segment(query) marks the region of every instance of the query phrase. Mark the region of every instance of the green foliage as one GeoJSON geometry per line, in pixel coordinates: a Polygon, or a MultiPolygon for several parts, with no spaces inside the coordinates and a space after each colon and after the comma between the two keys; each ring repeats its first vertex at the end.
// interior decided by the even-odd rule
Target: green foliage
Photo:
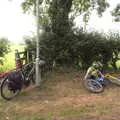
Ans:
{"type": "MultiPolygon", "coordinates": [[[[108,2],[105,0],[43,0],[39,0],[40,3],[39,4],[40,14],[39,12],[40,20],[40,24],[45,26],[49,24],[49,28],[50,26],[50,21],[52,26],[53,32],[55,28],[54,27],[63,29],[64,25],[68,24],[68,15],[70,19],[70,15],[71,16],[73,20],[78,14],[81,15],[82,13],[83,17],[83,22],[88,22],[90,14],[91,14],[93,10],[96,10],[99,16],[102,16],[102,14],[109,6],[108,2]],[[60,26],[61,25],[63,26],[60,26]]],[[[36,14],[36,0],[24,0],[24,1],[21,5],[24,12],[33,12],[31,13],[36,14]]],[[[57,29],[59,33],[61,31],[57,29]]]]}
{"type": "Polygon", "coordinates": [[[0,38],[0,64],[3,64],[3,59],[4,55],[8,53],[10,50],[10,46],[9,42],[7,38],[0,38]]]}
{"type": "Polygon", "coordinates": [[[114,8],[114,10],[112,12],[112,16],[114,16],[114,20],[117,22],[119,22],[120,20],[120,4],[117,4],[116,8],[114,8]]]}
{"type": "Polygon", "coordinates": [[[72,4],[72,0],[58,0],[60,1],[53,0],[50,6],[49,10],[49,14],[51,22],[51,27],[53,32],[59,36],[65,36],[71,29],[69,22],[69,20],[68,15],[69,15],[72,4]]]}
{"type": "Polygon", "coordinates": [[[35,51],[36,47],[35,49],[36,45],[36,42],[35,39],[36,41],[35,37],[31,37],[28,36],[24,37],[24,40],[26,44],[27,49],[30,50],[34,49],[35,51]]]}
{"type": "Polygon", "coordinates": [[[29,11],[34,13],[35,15],[36,9],[36,1],[34,0],[25,0],[21,5],[22,8],[24,12],[29,12],[29,11]]]}
{"type": "Polygon", "coordinates": [[[109,7],[108,1],[107,3],[106,0],[98,0],[96,1],[97,3],[97,11],[100,16],[102,15],[102,14],[106,9],[107,8],[109,7]]]}
{"type": "MultiPolygon", "coordinates": [[[[53,63],[53,61],[60,65],[74,66],[76,65],[78,66],[81,62],[81,67],[85,68],[89,65],[94,61],[100,61],[103,63],[104,67],[108,67],[108,63],[111,59],[113,54],[113,52],[111,48],[111,43],[106,37],[101,34],[96,32],[92,33],[85,33],[80,31],[80,33],[74,34],[72,32],[63,37],[58,37],[57,35],[52,32],[43,32],[41,36],[40,37],[40,47],[41,45],[40,54],[45,57],[44,58],[53,63]]],[[[30,44],[26,46],[30,46],[27,48],[33,48],[34,50],[34,44],[30,44]]],[[[32,40],[26,43],[32,43],[32,40]]]]}
{"type": "MultiPolygon", "coordinates": [[[[40,24],[43,28],[44,29],[50,28],[48,27],[50,23],[50,22],[48,14],[48,10],[50,2],[49,0],[39,0],[39,16],[40,20],[39,21],[40,24]]],[[[23,8],[24,13],[33,13],[31,14],[36,15],[36,0],[23,0],[25,1],[21,4],[22,10],[23,8]]]]}
{"type": "MultiPolygon", "coordinates": [[[[117,42],[113,40],[111,39],[113,38],[107,38],[101,34],[95,32],[91,33],[85,33],[81,31],[80,32],[80,33],[75,30],[73,30],[73,23],[74,17],[78,14],[83,15],[83,22],[85,22],[86,23],[89,19],[89,15],[92,13],[93,9],[97,11],[99,16],[103,15],[102,14],[106,9],[109,5],[106,0],[50,0],[52,1],[47,0],[45,1],[41,1],[39,7],[40,5],[40,23],[43,27],[43,32],[40,36],[40,52],[41,56],[44,56],[48,61],[52,61],[53,64],[54,60],[57,64],[70,66],[73,65],[77,65],[81,63],[81,66],[85,68],[86,67],[92,63],[92,62],[97,60],[102,62],[104,66],[104,67],[108,67],[110,61],[110,63],[114,68],[115,66],[112,62],[116,60],[115,56],[117,56],[119,52],[115,48],[120,46],[116,46],[117,42]],[[44,4],[47,8],[48,9],[43,9],[42,4],[43,2],[44,4]]],[[[35,47],[35,37],[26,39],[27,48],[36,50],[35,47]]],[[[32,7],[35,3],[35,1],[31,0],[25,0],[23,5],[23,9],[26,11],[32,7]]]]}
{"type": "Polygon", "coordinates": [[[15,50],[18,49],[19,51],[23,51],[25,46],[23,45],[10,45],[10,52],[5,54],[3,61],[4,59],[3,63],[5,64],[1,65],[0,66],[0,72],[4,72],[12,69],[15,67],[15,50]]]}
{"type": "Polygon", "coordinates": [[[77,51],[79,56],[79,61],[83,67],[88,67],[86,66],[92,65],[90,64],[94,61],[99,61],[103,63],[105,65],[107,65],[107,62],[110,60],[111,56],[112,52],[111,54],[111,49],[106,38],[101,34],[96,32],[92,32],[94,33],[85,33],[81,34],[81,32],[78,36],[78,38],[79,40],[77,44],[78,45],[77,49],[78,47],[77,51]]]}
{"type": "Polygon", "coordinates": [[[73,2],[72,7],[71,9],[74,14],[74,16],[78,16],[76,15],[81,14],[83,15],[83,22],[86,22],[84,23],[88,22],[90,16],[93,10],[96,10],[99,16],[102,16],[102,14],[109,6],[108,2],[105,0],[72,0],[72,4],[73,2]]]}
{"type": "Polygon", "coordinates": [[[116,70],[118,69],[117,66],[117,64],[116,64],[119,59],[120,61],[120,55],[119,57],[120,53],[120,35],[118,31],[118,33],[116,32],[117,33],[110,32],[108,38],[110,47],[112,51],[112,55],[110,63],[112,67],[116,70]]]}

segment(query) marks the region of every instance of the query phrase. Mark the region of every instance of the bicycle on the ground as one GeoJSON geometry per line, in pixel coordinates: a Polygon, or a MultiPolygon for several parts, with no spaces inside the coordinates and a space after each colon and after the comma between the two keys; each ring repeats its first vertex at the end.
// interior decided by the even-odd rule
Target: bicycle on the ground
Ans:
{"type": "Polygon", "coordinates": [[[88,79],[84,80],[84,85],[87,90],[91,92],[98,93],[99,93],[103,91],[103,87],[101,83],[99,81],[92,79],[88,79]]]}
{"type": "Polygon", "coordinates": [[[110,81],[112,83],[116,85],[120,86],[120,78],[114,76],[108,73],[106,74],[105,75],[105,79],[110,81]]]}
{"type": "Polygon", "coordinates": [[[85,88],[87,88],[90,92],[99,93],[103,91],[104,89],[105,84],[106,86],[106,82],[108,82],[108,81],[114,84],[119,85],[120,85],[120,79],[114,76],[107,73],[107,74],[104,75],[104,78],[100,78],[102,77],[98,78],[102,80],[100,80],[88,79],[84,80],[84,84],[85,88]]]}

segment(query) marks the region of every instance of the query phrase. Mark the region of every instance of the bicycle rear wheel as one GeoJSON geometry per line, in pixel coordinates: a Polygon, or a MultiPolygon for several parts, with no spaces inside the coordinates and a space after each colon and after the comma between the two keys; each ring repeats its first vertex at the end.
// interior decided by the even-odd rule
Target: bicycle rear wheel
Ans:
{"type": "Polygon", "coordinates": [[[10,87],[10,82],[8,81],[8,77],[5,77],[1,83],[1,85],[0,89],[1,95],[4,99],[8,100],[12,100],[11,99],[19,94],[20,90],[12,90],[10,87]]]}
{"type": "Polygon", "coordinates": [[[99,93],[103,91],[103,87],[98,81],[91,79],[86,79],[84,82],[84,84],[85,88],[86,88],[90,91],[95,93],[99,93]]]}

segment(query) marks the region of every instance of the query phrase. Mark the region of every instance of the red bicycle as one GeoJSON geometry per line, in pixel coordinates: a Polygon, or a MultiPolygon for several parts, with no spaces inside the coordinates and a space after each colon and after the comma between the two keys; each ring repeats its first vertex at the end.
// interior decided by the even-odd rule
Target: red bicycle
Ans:
{"type": "Polygon", "coordinates": [[[0,84],[3,78],[4,79],[8,74],[9,73],[13,71],[16,71],[22,68],[23,64],[22,60],[19,56],[19,58],[16,58],[16,68],[15,68],[9,71],[5,72],[4,71],[1,75],[0,73],[0,84]]]}
{"type": "MultiPolygon", "coordinates": [[[[14,97],[19,94],[22,89],[28,87],[31,83],[34,84],[35,82],[35,68],[36,64],[35,66],[36,63],[35,62],[31,62],[26,64],[23,64],[22,60],[23,61],[20,57],[16,59],[16,68],[12,70],[1,74],[1,80],[2,78],[1,82],[0,91],[2,97],[7,100],[10,100],[14,97]],[[11,75],[10,71],[11,72],[14,71],[18,73],[21,77],[21,81],[20,82],[16,84],[16,82],[20,81],[19,80],[19,78],[17,78],[12,81],[9,78],[10,73],[11,75]],[[15,86],[18,85],[18,87],[15,86]]],[[[43,64],[44,65],[45,65],[45,61],[43,60],[41,60],[40,59],[39,64],[42,69],[41,70],[41,74],[44,70],[43,64]]]]}
{"type": "Polygon", "coordinates": [[[16,71],[21,71],[22,67],[23,67],[23,63],[21,58],[20,57],[20,56],[16,58],[16,67],[15,68],[10,70],[6,72],[4,72],[1,74],[0,75],[0,88],[1,96],[4,98],[9,100],[10,99],[17,95],[19,92],[19,90],[14,91],[14,92],[9,90],[8,85],[9,87],[8,83],[9,84],[8,78],[8,74],[11,72],[16,71]],[[4,93],[5,94],[7,94],[5,95],[9,97],[5,97],[4,93]]]}

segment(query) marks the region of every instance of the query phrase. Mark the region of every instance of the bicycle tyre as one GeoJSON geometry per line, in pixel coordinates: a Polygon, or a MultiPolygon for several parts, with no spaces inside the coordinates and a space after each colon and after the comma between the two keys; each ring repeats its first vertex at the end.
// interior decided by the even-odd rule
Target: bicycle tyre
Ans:
{"type": "Polygon", "coordinates": [[[98,93],[102,92],[103,90],[103,86],[101,85],[102,84],[97,81],[92,79],[86,79],[84,82],[84,84],[85,88],[91,92],[98,93]]]}
{"type": "Polygon", "coordinates": [[[34,67],[29,75],[29,79],[31,85],[31,83],[34,84],[35,84],[35,70],[34,67]]]}
{"type": "Polygon", "coordinates": [[[8,85],[9,85],[8,77],[7,76],[2,80],[1,84],[0,89],[1,96],[6,100],[10,100],[16,96],[20,93],[20,90],[16,90],[14,91],[10,90],[8,85]],[[10,96],[9,94],[10,91],[10,96]],[[8,91],[7,92],[7,90],[8,90],[8,91]]]}
{"type": "Polygon", "coordinates": [[[32,62],[30,63],[29,63],[24,66],[23,65],[22,72],[24,76],[24,84],[25,86],[29,86],[31,83],[31,81],[34,85],[35,81],[35,76],[34,63],[32,62]]]}

